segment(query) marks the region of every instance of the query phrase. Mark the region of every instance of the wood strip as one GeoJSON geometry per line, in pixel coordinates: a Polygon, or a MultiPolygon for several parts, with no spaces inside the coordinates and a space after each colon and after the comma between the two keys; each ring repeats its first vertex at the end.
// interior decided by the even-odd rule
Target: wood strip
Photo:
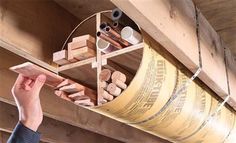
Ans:
{"type": "Polygon", "coordinates": [[[11,67],[10,70],[11,70],[18,73],[35,80],[40,74],[42,74],[46,75],[47,79],[46,80],[46,84],[50,86],[55,87],[63,81],[64,79],[63,77],[56,75],[56,74],[46,70],[36,65],[29,62],[28,62],[15,66],[11,67]]]}

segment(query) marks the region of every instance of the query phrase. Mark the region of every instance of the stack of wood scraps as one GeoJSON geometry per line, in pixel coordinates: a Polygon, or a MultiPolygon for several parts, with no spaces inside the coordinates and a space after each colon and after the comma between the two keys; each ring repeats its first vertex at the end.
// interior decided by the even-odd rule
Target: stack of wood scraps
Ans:
{"type": "Polygon", "coordinates": [[[73,38],[72,42],[68,43],[68,46],[67,50],[62,50],[54,53],[53,56],[53,62],[57,63],[59,65],[64,65],[75,62],[84,60],[89,58],[97,56],[96,55],[96,49],[95,42],[95,38],[90,35],[84,35],[82,36],[81,36],[73,38]]]}
{"type": "Polygon", "coordinates": [[[78,105],[85,106],[93,106],[95,105],[97,96],[95,91],[78,83],[76,83],[68,79],[66,79],[58,85],[55,91],[55,94],[65,100],[73,102],[78,105]]]}
{"type": "Polygon", "coordinates": [[[109,69],[103,69],[100,74],[99,76],[100,84],[100,92],[99,94],[108,102],[112,100],[116,97],[120,95],[124,89],[125,90],[127,88],[126,79],[126,75],[122,73],[119,71],[115,71],[113,72],[109,69]]]}
{"type": "Polygon", "coordinates": [[[12,67],[9,69],[33,80],[34,80],[40,75],[42,74],[46,76],[46,81],[45,83],[49,86],[55,89],[55,94],[61,98],[75,103],[75,104],[83,106],[94,106],[96,102],[97,98],[97,93],[93,90],[80,84],[68,79],[66,79],[56,74],[34,64],[29,62],[28,62],[12,67]]]}

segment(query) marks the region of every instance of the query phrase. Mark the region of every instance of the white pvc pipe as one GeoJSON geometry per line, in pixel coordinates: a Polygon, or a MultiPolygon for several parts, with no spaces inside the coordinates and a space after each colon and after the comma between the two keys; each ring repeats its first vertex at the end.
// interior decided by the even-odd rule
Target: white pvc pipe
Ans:
{"type": "Polygon", "coordinates": [[[110,43],[102,39],[98,39],[97,44],[98,49],[104,53],[109,53],[113,51],[117,50],[117,48],[113,47],[110,43]]]}
{"type": "Polygon", "coordinates": [[[141,42],[142,41],[142,37],[141,34],[136,31],[129,26],[124,27],[121,31],[121,37],[125,40],[134,45],[135,44],[137,44],[141,42]]]}

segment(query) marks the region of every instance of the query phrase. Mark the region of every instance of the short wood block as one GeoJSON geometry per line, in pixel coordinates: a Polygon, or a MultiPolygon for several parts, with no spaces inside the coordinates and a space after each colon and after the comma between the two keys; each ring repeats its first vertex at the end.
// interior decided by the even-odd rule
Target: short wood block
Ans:
{"type": "Polygon", "coordinates": [[[88,47],[92,49],[95,49],[95,44],[88,40],[85,40],[81,41],[68,43],[68,48],[70,48],[72,50],[78,49],[84,47],[88,47]]]}
{"type": "Polygon", "coordinates": [[[85,35],[73,38],[72,41],[73,42],[83,41],[88,40],[94,44],[95,44],[96,41],[94,37],[88,34],[86,35],[85,35]]]}
{"type": "Polygon", "coordinates": [[[62,50],[54,53],[53,54],[53,62],[54,62],[59,65],[63,65],[71,63],[67,60],[67,56],[68,54],[66,50],[62,50]]]}
{"type": "Polygon", "coordinates": [[[85,47],[71,51],[74,53],[72,53],[74,58],[78,60],[84,60],[89,58],[97,56],[96,55],[96,53],[94,49],[91,49],[87,47],[85,47]]]}

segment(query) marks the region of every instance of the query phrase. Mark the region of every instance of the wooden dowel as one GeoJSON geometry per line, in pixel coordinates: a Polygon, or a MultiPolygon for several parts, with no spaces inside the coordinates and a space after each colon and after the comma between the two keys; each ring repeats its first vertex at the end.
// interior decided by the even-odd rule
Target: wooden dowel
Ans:
{"type": "Polygon", "coordinates": [[[114,62],[110,60],[108,60],[107,63],[107,65],[104,65],[104,68],[110,69],[112,71],[119,71],[124,74],[125,74],[126,78],[126,82],[124,83],[130,83],[130,82],[133,78],[135,76],[126,69],[122,67],[117,63],[114,62]]]}
{"type": "Polygon", "coordinates": [[[108,83],[105,81],[101,81],[100,83],[100,87],[104,89],[107,89],[108,83]]]}
{"type": "Polygon", "coordinates": [[[118,79],[112,79],[112,83],[115,83],[118,87],[123,89],[123,90],[127,88],[127,85],[125,83],[118,79]]]}
{"type": "Polygon", "coordinates": [[[111,78],[116,80],[117,79],[118,79],[123,82],[125,83],[126,81],[126,75],[119,71],[115,71],[115,73],[114,71],[111,77],[111,78]]]}
{"type": "Polygon", "coordinates": [[[100,74],[99,77],[100,81],[109,81],[111,77],[111,72],[112,74],[111,70],[107,69],[103,69],[100,74]]]}
{"type": "Polygon", "coordinates": [[[107,88],[107,91],[111,94],[115,96],[119,96],[121,93],[121,89],[120,88],[115,85],[117,84],[111,83],[110,83],[107,88]]]}
{"type": "Polygon", "coordinates": [[[109,100],[110,101],[114,99],[115,98],[106,91],[104,89],[100,89],[100,95],[107,100],[109,100]]]}

